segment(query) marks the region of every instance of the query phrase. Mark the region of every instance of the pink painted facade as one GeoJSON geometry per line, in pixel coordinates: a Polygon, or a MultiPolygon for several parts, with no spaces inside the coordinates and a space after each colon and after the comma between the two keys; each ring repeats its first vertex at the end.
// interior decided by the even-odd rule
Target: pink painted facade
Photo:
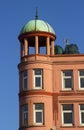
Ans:
{"type": "Polygon", "coordinates": [[[30,32],[23,34],[20,35],[19,38],[21,46],[21,61],[19,65],[18,64],[19,74],[19,130],[84,130],[84,99],[84,88],[83,84],[84,80],[84,55],[82,54],[60,54],[54,55],[54,43],[56,36],[53,34],[49,32],[39,32],[35,31],[37,32],[30,32]],[[41,47],[45,47],[46,49],[46,54],[40,54],[39,52],[39,48],[41,47]],[[35,48],[35,53],[33,54],[29,54],[29,46],[31,46],[35,48]],[[42,42],[42,39],[44,39],[44,42],[42,42]],[[32,40],[33,40],[33,44],[32,45],[32,40]],[[35,40],[31,38],[33,37],[35,40]]]}

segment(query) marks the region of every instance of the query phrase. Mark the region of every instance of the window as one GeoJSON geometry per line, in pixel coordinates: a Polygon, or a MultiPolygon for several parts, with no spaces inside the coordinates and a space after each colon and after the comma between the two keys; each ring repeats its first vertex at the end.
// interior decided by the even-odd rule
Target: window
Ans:
{"type": "Polygon", "coordinates": [[[27,128],[28,124],[28,105],[24,105],[22,108],[22,116],[23,126],[26,126],[27,128]]]}
{"type": "Polygon", "coordinates": [[[27,81],[28,83],[27,76],[27,71],[25,69],[25,72],[24,70],[22,74],[23,78],[23,90],[27,90],[27,83],[28,85],[27,81]]]}
{"type": "Polygon", "coordinates": [[[79,111],[80,115],[80,125],[83,125],[84,127],[84,104],[82,104],[78,107],[80,108],[80,113],[79,111]]]}
{"type": "Polygon", "coordinates": [[[40,69],[35,69],[34,72],[34,88],[38,89],[42,89],[42,70],[40,69]]]}
{"type": "Polygon", "coordinates": [[[73,105],[71,104],[63,104],[62,107],[62,125],[67,126],[72,126],[73,124],[73,105]]]}
{"type": "Polygon", "coordinates": [[[80,89],[84,89],[84,70],[79,70],[79,87],[80,89]]]}
{"type": "Polygon", "coordinates": [[[72,77],[73,72],[71,71],[63,71],[62,74],[62,80],[63,78],[62,83],[63,90],[72,90],[73,88],[72,78],[73,76],[72,77]]]}
{"type": "Polygon", "coordinates": [[[44,119],[44,104],[40,103],[36,103],[35,105],[34,103],[34,123],[38,125],[43,125],[44,121],[43,117],[44,119]]]}

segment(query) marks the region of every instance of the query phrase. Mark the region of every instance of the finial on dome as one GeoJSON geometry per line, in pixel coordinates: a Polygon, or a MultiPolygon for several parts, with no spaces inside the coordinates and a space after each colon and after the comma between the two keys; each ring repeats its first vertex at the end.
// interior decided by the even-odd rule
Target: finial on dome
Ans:
{"type": "Polygon", "coordinates": [[[39,19],[38,18],[38,7],[36,7],[36,13],[35,20],[39,19]]]}
{"type": "Polygon", "coordinates": [[[66,45],[69,45],[69,39],[65,39],[64,42],[65,40],[66,45]]]}

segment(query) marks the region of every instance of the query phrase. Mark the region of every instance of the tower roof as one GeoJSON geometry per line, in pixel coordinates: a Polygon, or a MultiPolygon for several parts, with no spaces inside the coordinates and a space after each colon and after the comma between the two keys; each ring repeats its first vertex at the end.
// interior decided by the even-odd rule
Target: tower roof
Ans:
{"type": "Polygon", "coordinates": [[[40,31],[47,32],[51,33],[55,35],[55,31],[54,30],[51,26],[51,25],[44,21],[43,20],[35,19],[36,20],[31,20],[25,24],[21,30],[20,35],[28,32],[36,31],[40,31]]]}

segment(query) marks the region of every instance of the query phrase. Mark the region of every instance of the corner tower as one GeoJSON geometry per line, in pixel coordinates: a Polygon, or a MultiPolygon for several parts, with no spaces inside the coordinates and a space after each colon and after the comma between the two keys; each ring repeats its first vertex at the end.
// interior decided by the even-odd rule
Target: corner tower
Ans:
{"type": "Polygon", "coordinates": [[[51,79],[53,78],[52,72],[53,70],[51,56],[55,55],[54,54],[54,42],[56,38],[55,32],[54,31],[50,24],[42,20],[40,20],[38,19],[38,15],[36,15],[36,19],[35,20],[31,20],[26,24],[23,27],[21,31],[19,36],[20,46],[20,62],[18,66],[19,72],[19,130],[49,130],[52,128],[53,124],[53,99],[52,95],[53,91],[53,83],[51,79]],[[43,52],[42,50],[43,48],[43,52]]]}

